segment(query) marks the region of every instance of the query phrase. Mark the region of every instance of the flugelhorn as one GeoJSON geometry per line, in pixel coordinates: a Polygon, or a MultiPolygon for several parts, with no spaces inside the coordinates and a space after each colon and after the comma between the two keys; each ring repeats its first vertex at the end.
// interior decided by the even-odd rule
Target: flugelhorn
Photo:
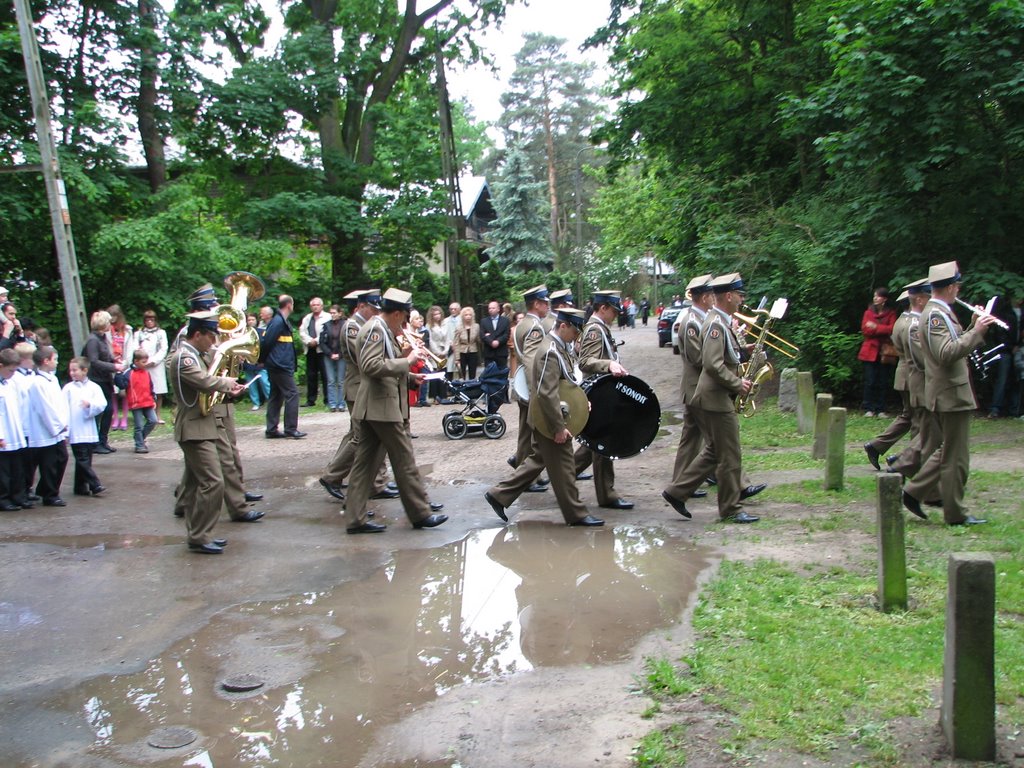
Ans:
{"type": "Polygon", "coordinates": [[[970,310],[972,313],[981,317],[992,317],[994,324],[1003,329],[1009,331],[1010,327],[1007,323],[994,316],[991,311],[995,298],[989,301],[988,305],[984,308],[970,304],[956,297],[956,302],[962,306],[970,310]]]}

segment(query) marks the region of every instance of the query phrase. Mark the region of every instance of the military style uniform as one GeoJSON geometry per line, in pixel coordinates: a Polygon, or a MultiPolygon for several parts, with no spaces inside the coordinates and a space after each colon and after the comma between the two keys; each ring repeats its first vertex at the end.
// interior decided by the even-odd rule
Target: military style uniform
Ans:
{"type": "MultiPolygon", "coordinates": [[[[535,392],[536,388],[533,379],[533,361],[548,332],[544,325],[545,321],[535,314],[529,313],[516,326],[514,333],[514,353],[520,365],[524,370],[530,392],[535,392]]],[[[529,403],[516,398],[519,409],[519,429],[515,459],[516,467],[521,466],[531,452],[532,434],[528,419],[529,403]]]]}
{"type": "MultiPolygon", "coordinates": [[[[608,374],[610,370],[609,362],[618,362],[618,357],[609,327],[602,319],[594,314],[584,328],[580,344],[579,367],[584,375],[608,374]]],[[[619,495],[614,487],[615,477],[613,460],[593,452],[589,447],[581,445],[574,454],[574,470],[577,475],[592,462],[596,495],[599,505],[608,505],[619,500],[619,495]]]]}
{"type": "Polygon", "coordinates": [[[891,336],[893,346],[896,348],[899,358],[895,372],[893,388],[899,393],[901,400],[901,411],[890,423],[884,431],[869,442],[879,454],[886,454],[912,427],[908,378],[907,330],[911,319],[909,310],[900,315],[894,324],[891,336]]]}
{"type": "Polygon", "coordinates": [[[701,329],[701,372],[691,401],[688,405],[705,440],[705,448],[679,477],[665,489],[665,493],[684,503],[709,475],[715,473],[718,485],[718,510],[722,520],[741,512],[740,496],[742,489],[742,464],[738,416],[735,410],[735,398],[742,390],[742,379],[740,375],[740,344],[733,330],[730,316],[716,307],[708,312],[701,329]]]}
{"type": "Polygon", "coordinates": [[[969,472],[969,430],[971,413],[978,407],[971,385],[966,357],[984,342],[983,332],[978,326],[964,332],[949,304],[932,297],[922,313],[922,347],[925,366],[925,408],[934,414],[941,432],[941,447],[929,456],[920,470],[904,488],[905,493],[917,500],[929,500],[937,487],[943,503],[944,520],[948,524],[962,524],[967,517],[963,502],[964,490],[969,472]]]}
{"type": "Polygon", "coordinates": [[[226,482],[240,482],[233,472],[226,473],[223,468],[234,465],[233,449],[228,439],[223,416],[213,411],[204,417],[199,406],[200,394],[217,392],[230,393],[235,386],[231,378],[212,376],[201,354],[187,340],[183,340],[176,351],[167,358],[166,364],[169,380],[174,384],[177,395],[174,435],[183,453],[186,467],[182,492],[188,498],[195,500],[184,510],[188,545],[206,545],[212,542],[212,533],[224,502],[226,482]]]}
{"type": "Polygon", "coordinates": [[[703,436],[692,411],[691,405],[702,367],[702,357],[701,328],[708,314],[698,306],[691,306],[685,313],[683,321],[680,325],[681,335],[681,353],[683,369],[680,386],[683,409],[681,430],[673,470],[673,484],[677,483],[686,469],[698,456],[703,442],[703,436]]]}
{"type": "Polygon", "coordinates": [[[351,413],[352,418],[361,422],[359,441],[356,451],[346,503],[349,529],[366,524],[367,520],[366,504],[370,494],[373,476],[386,454],[390,459],[405,513],[414,525],[431,516],[430,503],[415,460],[408,428],[409,414],[408,383],[410,363],[408,359],[399,355],[399,344],[382,318],[375,317],[365,323],[356,338],[357,357],[362,378],[351,413]]]}
{"type": "Polygon", "coordinates": [[[533,434],[536,452],[529,455],[527,460],[520,464],[510,477],[487,491],[501,506],[508,507],[533,483],[542,468],[546,467],[552,488],[565,521],[570,524],[578,523],[588,516],[588,511],[579,498],[571,440],[560,444],[533,429],[537,409],[543,409],[546,422],[556,434],[565,428],[565,419],[560,408],[559,385],[562,380],[572,381],[573,357],[566,345],[554,332],[545,337],[542,345],[532,361],[531,389],[532,393],[528,409],[528,429],[533,434]]]}
{"type": "Polygon", "coordinates": [[[890,471],[899,473],[905,477],[913,477],[920,469],[925,459],[938,449],[941,442],[941,430],[932,413],[925,408],[925,364],[921,338],[921,313],[911,310],[908,312],[909,318],[905,328],[905,340],[903,347],[906,351],[907,391],[911,422],[911,440],[907,446],[889,466],[890,471]]]}

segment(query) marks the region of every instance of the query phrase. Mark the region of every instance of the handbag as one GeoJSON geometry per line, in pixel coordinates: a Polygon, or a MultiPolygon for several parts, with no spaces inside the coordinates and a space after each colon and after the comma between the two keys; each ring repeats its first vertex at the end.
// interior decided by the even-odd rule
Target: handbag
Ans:
{"type": "Polygon", "coordinates": [[[880,363],[887,365],[894,365],[898,363],[899,359],[899,354],[894,344],[890,341],[885,341],[881,343],[880,354],[880,363]]]}

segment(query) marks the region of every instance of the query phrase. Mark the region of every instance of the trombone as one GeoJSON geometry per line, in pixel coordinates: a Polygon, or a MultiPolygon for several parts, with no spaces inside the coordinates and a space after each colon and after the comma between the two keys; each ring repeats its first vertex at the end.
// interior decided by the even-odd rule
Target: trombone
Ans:
{"type": "MultiPolygon", "coordinates": [[[[746,326],[743,330],[744,334],[756,336],[761,335],[764,328],[763,323],[772,316],[769,310],[760,308],[756,309],[745,306],[740,309],[747,310],[751,314],[734,313],[733,317],[746,326]],[[758,325],[759,321],[763,325],[758,325]]],[[[764,334],[763,343],[783,355],[794,360],[800,353],[799,347],[769,330],[764,334]]]]}

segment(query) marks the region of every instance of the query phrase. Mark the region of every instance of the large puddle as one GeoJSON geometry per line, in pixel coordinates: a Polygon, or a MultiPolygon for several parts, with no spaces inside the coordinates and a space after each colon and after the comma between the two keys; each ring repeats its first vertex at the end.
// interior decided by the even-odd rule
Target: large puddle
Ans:
{"type": "Polygon", "coordinates": [[[652,530],[620,526],[613,529],[584,530],[541,522],[525,522],[496,530],[477,531],[460,542],[433,549],[396,552],[390,563],[365,580],[282,601],[251,603],[219,613],[202,631],[170,648],[139,673],[90,680],[44,705],[43,721],[61,724],[28,738],[5,760],[18,759],[17,765],[82,764],[69,756],[104,765],[240,766],[356,766],[380,727],[400,720],[416,708],[459,686],[506,677],[544,666],[608,664],[628,658],[643,635],[675,623],[694,594],[698,575],[710,562],[708,551],[652,530]],[[194,730],[198,738],[188,746],[168,751],[146,745],[153,732],[172,725],[194,730]],[[226,693],[220,686],[225,677],[253,674],[265,683],[260,690],[244,694],[226,693]]]}

